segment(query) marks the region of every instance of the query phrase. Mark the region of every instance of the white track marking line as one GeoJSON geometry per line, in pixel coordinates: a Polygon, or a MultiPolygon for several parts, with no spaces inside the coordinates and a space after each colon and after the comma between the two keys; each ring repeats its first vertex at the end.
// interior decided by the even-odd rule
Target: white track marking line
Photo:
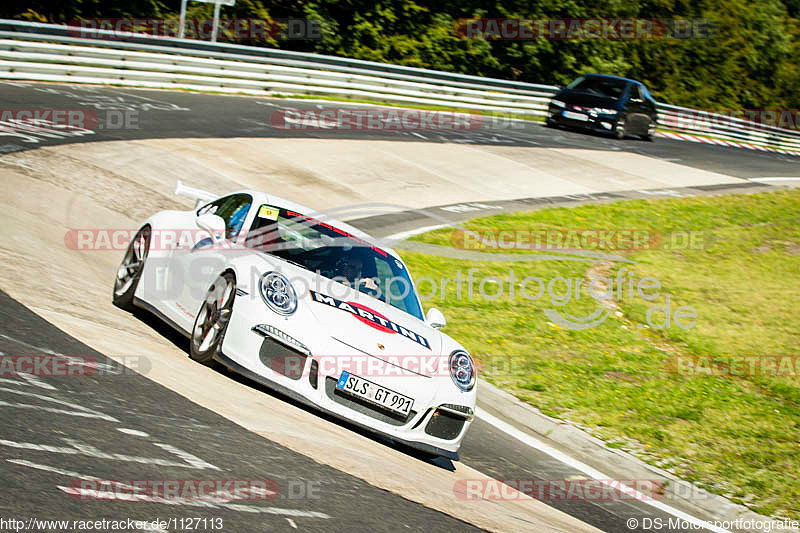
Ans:
{"type": "Polygon", "coordinates": [[[72,411],[50,407],[27,404],[2,401],[0,401],[0,407],[8,407],[13,408],[34,410],[57,414],[88,418],[98,418],[108,420],[105,415],[100,415],[79,411],[72,411]]]}
{"type": "Polygon", "coordinates": [[[119,432],[130,435],[144,437],[149,437],[149,434],[138,430],[126,428],[116,428],[119,432]]]}
{"type": "Polygon", "coordinates": [[[46,383],[31,375],[26,373],[18,372],[17,377],[23,379],[18,379],[0,378],[0,382],[16,385],[36,387],[47,390],[55,391],[58,388],[46,383]]]}
{"type": "Polygon", "coordinates": [[[416,235],[442,228],[451,227],[449,224],[442,224],[438,225],[428,226],[416,229],[398,233],[387,236],[382,239],[389,240],[405,240],[410,237],[416,235]]]}
{"type": "Polygon", "coordinates": [[[62,355],[45,348],[40,347],[36,346],[6,335],[4,334],[0,334],[0,338],[3,338],[10,341],[21,345],[38,351],[44,353],[51,355],[62,355]]]}
{"type": "MultiPolygon", "coordinates": [[[[92,497],[105,500],[136,501],[143,501],[157,503],[215,508],[227,508],[244,512],[283,515],[287,515],[295,517],[330,518],[327,514],[314,511],[304,511],[292,509],[283,509],[272,507],[262,507],[239,504],[232,504],[197,501],[184,501],[170,500],[144,495],[125,494],[119,498],[113,493],[73,487],[58,486],[59,489],[68,494],[81,497],[92,497]]],[[[108,481],[97,477],[55,467],[18,459],[7,459],[8,462],[77,479],[93,481],[108,481]]],[[[131,490],[135,487],[118,483],[117,487],[131,490]]],[[[298,529],[291,519],[287,518],[295,529],[298,529]]]]}
{"type": "Polygon", "coordinates": [[[186,462],[181,463],[160,459],[114,453],[106,453],[91,445],[70,439],[64,439],[69,447],[15,441],[0,439],[0,446],[4,446],[17,449],[23,449],[70,455],[81,455],[104,460],[109,460],[169,467],[221,470],[217,467],[205,462],[198,458],[171,446],[158,443],[152,443],[156,446],[176,454],[186,462]]]}
{"type": "Polygon", "coordinates": [[[800,177],[760,177],[758,178],[749,178],[750,181],[762,182],[781,181],[800,181],[800,177]]]}
{"type": "MultiPolygon", "coordinates": [[[[13,459],[8,459],[5,461],[12,463],[44,471],[84,480],[93,481],[106,481],[98,477],[84,474],[47,465],[40,464],[25,460],[13,459]]],[[[119,484],[115,485],[122,489],[131,490],[136,490],[135,487],[125,484],[119,484]]]]}
{"type": "Polygon", "coordinates": [[[190,453],[182,450],[169,444],[163,443],[152,443],[156,446],[180,458],[194,468],[202,469],[221,470],[214,465],[209,463],[190,453]]]}
{"type": "MultiPolygon", "coordinates": [[[[476,407],[476,416],[498,429],[515,438],[521,442],[534,448],[575,469],[580,471],[604,484],[609,485],[610,477],[525,433],[517,429],[511,425],[476,407]]],[[[690,523],[717,533],[731,533],[730,531],[713,525],[659,501],[648,500],[645,496],[632,488],[621,486],[615,486],[620,490],[633,497],[649,505],[690,523]]]]}
{"type": "MultiPolygon", "coordinates": [[[[63,411],[64,413],[76,416],[81,416],[95,418],[112,422],[119,422],[117,419],[111,416],[88,408],[81,405],[49,397],[34,393],[0,387],[0,391],[9,392],[13,394],[31,397],[54,403],[74,409],[76,412],[63,411]],[[77,414],[79,412],[84,414],[77,414]]],[[[27,408],[32,408],[44,410],[52,410],[52,408],[47,408],[40,406],[30,406],[27,408]]],[[[14,406],[19,407],[25,406],[29,404],[14,404],[14,406]]]]}

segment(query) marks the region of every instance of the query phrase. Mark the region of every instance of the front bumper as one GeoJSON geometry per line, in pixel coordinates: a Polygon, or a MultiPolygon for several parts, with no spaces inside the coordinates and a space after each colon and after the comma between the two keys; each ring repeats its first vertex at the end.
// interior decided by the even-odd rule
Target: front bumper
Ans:
{"type": "Polygon", "coordinates": [[[570,127],[604,133],[614,133],[616,125],[619,115],[598,114],[594,112],[571,110],[556,106],[550,105],[548,111],[548,115],[547,120],[552,123],[570,127]],[[586,120],[581,120],[564,116],[565,111],[574,113],[586,117],[586,120]]]}
{"type": "Polygon", "coordinates": [[[222,345],[215,358],[230,369],[302,403],[398,443],[429,453],[457,460],[459,446],[471,423],[475,405],[475,389],[467,393],[460,391],[453,383],[449,375],[429,377],[420,375],[361,376],[415,400],[408,416],[397,415],[337,390],[335,384],[341,374],[321,362],[322,354],[368,357],[339,342],[320,329],[313,337],[308,334],[311,317],[299,309],[294,317],[280,317],[267,310],[260,300],[243,297],[235,299],[233,311],[222,345]],[[304,339],[300,345],[264,333],[263,324],[268,324],[295,339],[304,339]],[[293,361],[285,362],[287,352],[293,361]]]}

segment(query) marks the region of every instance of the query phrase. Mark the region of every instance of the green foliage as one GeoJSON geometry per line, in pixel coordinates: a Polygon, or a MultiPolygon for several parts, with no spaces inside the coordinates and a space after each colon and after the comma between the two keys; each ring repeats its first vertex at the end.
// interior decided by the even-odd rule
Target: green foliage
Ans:
{"type": "MultiPolygon", "coordinates": [[[[485,1],[411,0],[377,1],[347,0],[238,0],[235,6],[222,8],[224,18],[307,18],[320,21],[323,29],[321,40],[266,40],[241,43],[337,55],[367,60],[532,82],[564,84],[583,72],[597,72],[628,76],[645,82],[657,98],[669,103],[709,109],[800,109],[800,70],[795,59],[800,56],[800,0],[697,0],[690,2],[671,0],[598,1],[594,0],[485,1]],[[717,24],[718,33],[706,39],[663,39],[624,41],[592,40],[536,40],[518,41],[463,39],[454,30],[459,19],[510,17],[528,19],[585,18],[706,19],[717,24]]],[[[62,23],[82,17],[176,17],[180,7],[180,0],[16,0],[0,7],[0,16],[29,20],[62,23]]],[[[212,5],[190,3],[189,16],[211,16],[212,5]]]]}

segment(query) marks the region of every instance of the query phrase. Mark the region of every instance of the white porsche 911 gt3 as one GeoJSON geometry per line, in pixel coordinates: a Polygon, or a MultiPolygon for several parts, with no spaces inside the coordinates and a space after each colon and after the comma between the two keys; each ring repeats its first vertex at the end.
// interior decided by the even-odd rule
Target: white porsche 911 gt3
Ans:
{"type": "Polygon", "coordinates": [[[405,263],[392,249],[384,248],[358,229],[281,198],[248,189],[215,199],[208,193],[178,185],[177,192],[188,191],[208,203],[190,211],[161,211],[144,222],[129,244],[114,283],[113,302],[124,309],[145,308],[190,338],[190,357],[204,364],[221,363],[230,369],[328,413],[396,441],[431,454],[457,459],[457,452],[474,415],[476,400],[476,369],[471,357],[461,345],[439,330],[446,324],[441,312],[433,308],[425,315],[405,263]]]}

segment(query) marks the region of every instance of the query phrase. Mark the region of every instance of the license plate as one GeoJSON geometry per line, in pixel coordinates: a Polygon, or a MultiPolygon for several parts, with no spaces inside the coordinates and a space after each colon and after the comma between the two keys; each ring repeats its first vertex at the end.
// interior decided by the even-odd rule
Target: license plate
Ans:
{"type": "Polygon", "coordinates": [[[353,375],[348,372],[343,372],[336,385],[337,389],[363,399],[367,401],[399,414],[408,415],[413,405],[413,399],[391,390],[376,384],[363,378],[353,375]]]}
{"type": "Polygon", "coordinates": [[[588,116],[584,114],[565,110],[562,115],[566,118],[581,121],[588,121],[588,116]]]}

